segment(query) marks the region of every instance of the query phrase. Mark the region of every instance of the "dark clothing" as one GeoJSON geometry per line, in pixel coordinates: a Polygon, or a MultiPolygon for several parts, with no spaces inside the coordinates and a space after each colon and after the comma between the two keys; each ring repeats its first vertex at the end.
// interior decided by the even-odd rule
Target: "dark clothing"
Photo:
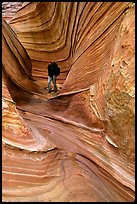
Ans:
{"type": "Polygon", "coordinates": [[[48,76],[53,77],[53,75],[56,75],[56,63],[53,62],[49,64],[48,67],[48,76]]]}
{"type": "Polygon", "coordinates": [[[52,64],[50,64],[52,63],[48,64],[48,76],[52,77],[53,75],[52,68],[52,64]]]}
{"type": "Polygon", "coordinates": [[[54,90],[55,94],[57,90],[56,81],[56,75],[55,77],[56,73],[56,62],[55,65],[53,61],[52,63],[48,64],[48,91],[50,92],[52,89],[51,84],[51,80],[54,86],[54,90]]]}

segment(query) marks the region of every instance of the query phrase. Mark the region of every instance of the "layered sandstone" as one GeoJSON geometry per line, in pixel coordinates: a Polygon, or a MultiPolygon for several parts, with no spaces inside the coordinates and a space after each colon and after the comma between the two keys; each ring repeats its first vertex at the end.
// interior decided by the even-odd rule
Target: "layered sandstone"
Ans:
{"type": "Polygon", "coordinates": [[[29,2],[19,9],[8,23],[3,19],[2,24],[2,72],[3,76],[2,89],[2,138],[3,144],[2,169],[3,201],[36,201],[55,202],[59,201],[72,202],[85,201],[94,202],[135,201],[135,140],[134,123],[135,115],[134,106],[135,98],[134,85],[135,49],[134,45],[135,29],[135,12],[134,3],[125,2],[29,2]],[[47,62],[50,59],[57,62],[61,68],[61,74],[57,79],[58,92],[56,96],[47,93],[47,62]]]}
{"type": "Polygon", "coordinates": [[[9,22],[16,12],[24,5],[23,2],[3,2],[2,5],[2,14],[6,21],[9,22]]]}

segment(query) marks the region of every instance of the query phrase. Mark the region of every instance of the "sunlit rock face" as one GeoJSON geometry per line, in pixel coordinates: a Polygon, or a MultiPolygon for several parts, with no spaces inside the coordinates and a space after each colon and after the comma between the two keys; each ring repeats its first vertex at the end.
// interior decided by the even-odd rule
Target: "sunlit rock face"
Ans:
{"type": "Polygon", "coordinates": [[[134,3],[126,2],[40,2],[24,3],[7,24],[3,18],[2,25],[2,147],[2,177],[3,201],[18,201],[73,202],[100,202],[135,201],[135,137],[134,126],[135,113],[134,109],[135,95],[134,91],[135,65],[134,58],[135,48],[135,12],[134,3]],[[57,77],[57,84],[58,88],[57,95],[47,93],[47,63],[48,59],[58,62],[61,69],[61,75],[57,77]]]}
{"type": "Polygon", "coordinates": [[[2,14],[6,21],[9,22],[14,15],[24,4],[23,2],[3,2],[2,5],[2,14]]]}

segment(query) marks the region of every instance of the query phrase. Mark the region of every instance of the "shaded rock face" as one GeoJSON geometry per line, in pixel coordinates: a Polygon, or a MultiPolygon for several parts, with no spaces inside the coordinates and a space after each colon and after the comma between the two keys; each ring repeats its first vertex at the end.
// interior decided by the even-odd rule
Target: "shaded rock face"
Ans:
{"type": "Polygon", "coordinates": [[[73,202],[102,202],[135,201],[135,137],[134,126],[135,113],[134,109],[135,95],[134,91],[135,65],[134,60],[135,46],[135,12],[134,3],[125,2],[35,2],[24,4],[13,16],[11,20],[6,22],[6,14],[3,14],[2,27],[2,177],[3,201],[18,201],[73,202]],[[49,94],[45,88],[47,84],[47,61],[50,59],[57,62],[61,69],[61,75],[57,77],[57,95],[49,94]]]}

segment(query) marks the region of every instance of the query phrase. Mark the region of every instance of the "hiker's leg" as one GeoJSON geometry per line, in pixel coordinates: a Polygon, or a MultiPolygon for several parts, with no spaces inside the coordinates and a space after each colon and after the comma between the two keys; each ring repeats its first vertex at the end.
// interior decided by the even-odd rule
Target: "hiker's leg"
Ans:
{"type": "Polygon", "coordinates": [[[55,75],[53,75],[53,80],[54,90],[55,94],[57,92],[56,79],[55,75]]]}
{"type": "Polygon", "coordinates": [[[51,85],[52,77],[48,76],[48,91],[50,92],[52,90],[51,85]]]}

